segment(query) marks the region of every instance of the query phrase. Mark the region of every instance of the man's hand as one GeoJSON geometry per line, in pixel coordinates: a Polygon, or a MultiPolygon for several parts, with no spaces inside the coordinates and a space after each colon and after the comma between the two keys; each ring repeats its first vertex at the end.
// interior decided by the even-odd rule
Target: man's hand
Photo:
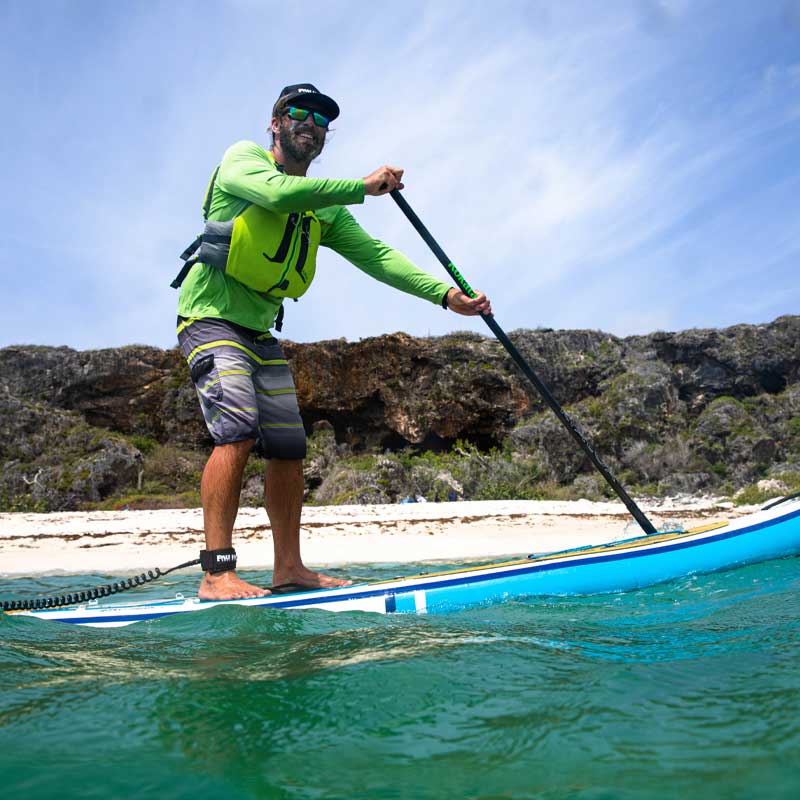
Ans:
{"type": "Polygon", "coordinates": [[[448,293],[447,298],[447,302],[448,308],[456,313],[467,316],[483,315],[484,314],[491,315],[491,305],[489,299],[481,292],[477,290],[475,298],[471,298],[460,290],[456,288],[451,288],[448,293]]]}
{"type": "Polygon", "coordinates": [[[365,195],[378,196],[388,193],[394,189],[403,189],[405,185],[401,182],[404,170],[400,168],[385,165],[379,168],[363,179],[365,186],[365,195]]]}

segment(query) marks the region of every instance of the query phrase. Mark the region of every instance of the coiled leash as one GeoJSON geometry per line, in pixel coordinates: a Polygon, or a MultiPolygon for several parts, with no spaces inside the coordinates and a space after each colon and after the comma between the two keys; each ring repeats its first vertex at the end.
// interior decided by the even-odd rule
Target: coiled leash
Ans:
{"type": "Polygon", "coordinates": [[[47,609],[73,605],[108,596],[144,585],[172,572],[199,564],[204,571],[216,574],[235,569],[237,561],[236,551],[233,547],[214,550],[202,550],[198,558],[164,570],[157,567],[134,577],[72,593],[29,600],[3,601],[2,611],[15,611],[47,609]]]}

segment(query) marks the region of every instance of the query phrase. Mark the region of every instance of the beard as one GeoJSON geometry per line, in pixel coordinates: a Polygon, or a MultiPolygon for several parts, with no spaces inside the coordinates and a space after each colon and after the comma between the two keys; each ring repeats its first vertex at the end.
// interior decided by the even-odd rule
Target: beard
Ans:
{"type": "Polygon", "coordinates": [[[307,126],[293,126],[289,124],[281,125],[276,137],[283,153],[295,162],[304,163],[309,163],[320,154],[323,148],[325,139],[324,133],[320,134],[307,126]],[[312,138],[301,136],[302,133],[310,133],[312,138]]]}

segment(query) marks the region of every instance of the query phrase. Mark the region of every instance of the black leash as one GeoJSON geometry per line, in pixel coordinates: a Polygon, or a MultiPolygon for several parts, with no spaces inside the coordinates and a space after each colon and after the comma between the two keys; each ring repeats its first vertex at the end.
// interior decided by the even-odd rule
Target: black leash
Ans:
{"type": "Polygon", "coordinates": [[[144,585],[179,569],[197,565],[201,563],[201,559],[195,559],[164,570],[157,567],[134,577],[73,593],[30,600],[6,601],[2,602],[2,611],[36,610],[54,608],[82,603],[111,595],[144,585]]]}
{"type": "MultiPolygon", "coordinates": [[[[490,314],[481,314],[482,318],[524,374],[534,386],[573,438],[580,446],[647,535],[657,533],[656,529],[610,471],[576,424],[555,399],[547,386],[543,383],[490,314]]],[[[390,192],[391,196],[461,290],[470,297],[474,298],[476,294],[444,252],[399,191],[395,189],[390,192]]]]}

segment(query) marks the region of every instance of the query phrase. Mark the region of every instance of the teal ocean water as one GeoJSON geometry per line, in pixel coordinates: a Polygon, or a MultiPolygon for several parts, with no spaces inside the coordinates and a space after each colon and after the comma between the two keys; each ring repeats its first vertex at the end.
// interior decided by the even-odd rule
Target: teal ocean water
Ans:
{"type": "MultiPolygon", "coordinates": [[[[3,798],[335,798],[689,798],[800,798],[800,558],[788,558],[617,595],[511,602],[488,608],[436,617],[224,608],[115,629],[92,629],[0,616],[0,784],[3,798]]],[[[65,588],[75,590],[100,581],[102,576],[0,581],[0,596],[6,599],[65,588]]],[[[194,590],[195,578],[171,576],[131,595],[156,597],[194,590]]],[[[417,570],[387,565],[351,569],[356,578],[384,578],[417,570]]],[[[268,583],[268,573],[247,576],[268,583]]]]}

